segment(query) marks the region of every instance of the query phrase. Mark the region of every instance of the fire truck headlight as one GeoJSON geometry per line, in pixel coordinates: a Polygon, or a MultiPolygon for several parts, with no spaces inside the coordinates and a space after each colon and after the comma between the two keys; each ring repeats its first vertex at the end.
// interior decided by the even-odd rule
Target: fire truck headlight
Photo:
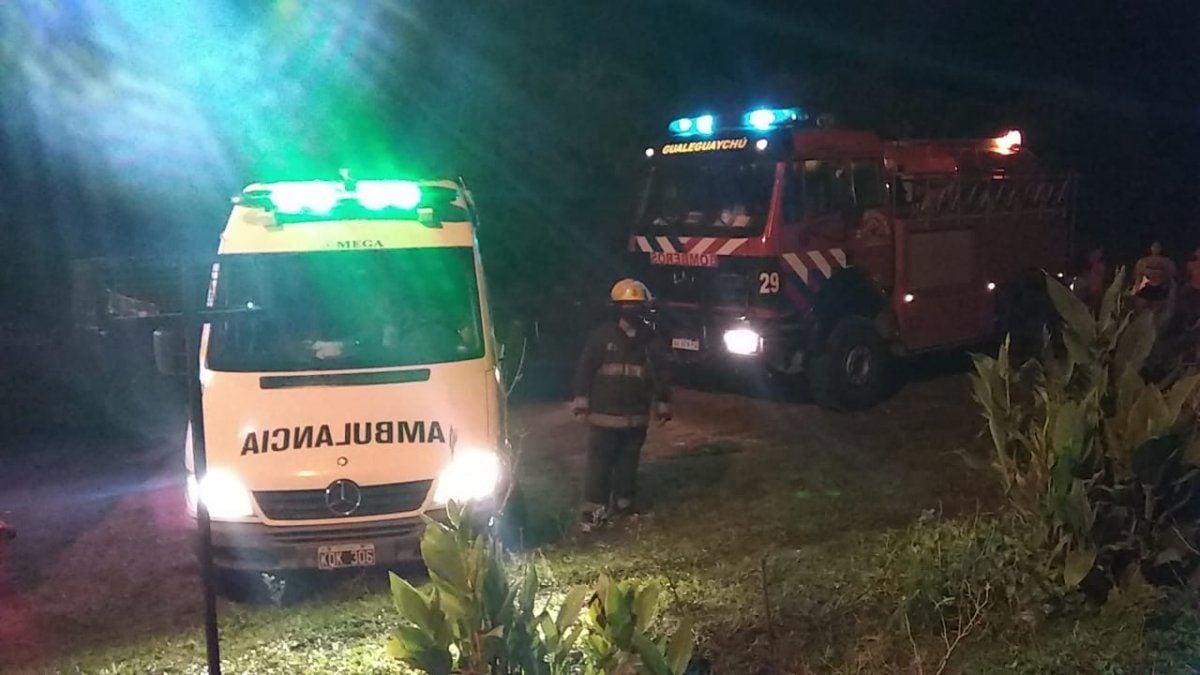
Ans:
{"type": "Polygon", "coordinates": [[[439,477],[434,496],[435,503],[443,504],[453,501],[461,503],[486,499],[494,495],[500,483],[502,475],[502,466],[499,456],[494,452],[480,449],[459,451],[448,464],[439,477]]]}
{"type": "Polygon", "coordinates": [[[196,504],[198,499],[204,503],[208,510],[210,517],[216,519],[235,519],[253,516],[253,503],[251,495],[242,482],[233,473],[220,469],[215,469],[207,472],[199,487],[193,474],[188,476],[188,504],[196,504]]]}
{"type": "Polygon", "coordinates": [[[733,328],[725,331],[723,338],[727,351],[733,354],[740,355],[751,355],[760,351],[761,345],[761,337],[759,333],[749,328],[733,328]]]}

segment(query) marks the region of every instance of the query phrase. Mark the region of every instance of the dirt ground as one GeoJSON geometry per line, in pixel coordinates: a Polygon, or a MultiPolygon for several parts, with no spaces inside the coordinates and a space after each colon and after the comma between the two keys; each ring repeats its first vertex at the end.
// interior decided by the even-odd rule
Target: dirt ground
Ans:
{"type": "MultiPolygon", "coordinates": [[[[52,663],[83,650],[134,643],[152,636],[199,630],[201,601],[192,549],[193,526],[183,509],[181,462],[175,445],[168,442],[141,448],[117,448],[66,439],[18,438],[19,448],[0,457],[0,515],[19,531],[5,563],[0,563],[0,671],[21,664],[52,663]]],[[[969,511],[992,498],[959,451],[974,442],[981,425],[959,362],[948,371],[935,364],[874,411],[852,414],[830,413],[802,401],[690,390],[679,391],[674,422],[651,431],[644,460],[641,498],[649,509],[665,508],[690,489],[704,489],[680,484],[679,472],[665,471],[677,458],[707,453],[736,452],[740,462],[752,462],[759,447],[783,447],[801,456],[823,486],[836,485],[859,515],[852,526],[874,529],[904,525],[928,510],[969,511]]],[[[558,401],[519,404],[513,411],[513,432],[521,447],[522,481],[526,499],[536,503],[539,521],[530,530],[533,544],[551,543],[564,534],[579,487],[585,431],[558,401]]],[[[736,485],[737,463],[694,477],[698,481],[736,485]]],[[[796,478],[801,491],[808,474],[796,478]]]]}

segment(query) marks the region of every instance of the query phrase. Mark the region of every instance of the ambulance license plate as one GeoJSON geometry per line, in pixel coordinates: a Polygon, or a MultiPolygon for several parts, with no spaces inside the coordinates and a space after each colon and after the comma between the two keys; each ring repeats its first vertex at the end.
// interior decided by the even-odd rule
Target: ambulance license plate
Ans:
{"type": "Polygon", "coordinates": [[[365,567],[374,566],[376,562],[375,547],[373,543],[351,544],[322,546],[318,547],[318,569],[328,570],[352,567],[365,567]]]}
{"type": "Polygon", "coordinates": [[[698,339],[682,338],[673,338],[671,345],[673,349],[692,351],[700,351],[700,342],[698,339]]]}

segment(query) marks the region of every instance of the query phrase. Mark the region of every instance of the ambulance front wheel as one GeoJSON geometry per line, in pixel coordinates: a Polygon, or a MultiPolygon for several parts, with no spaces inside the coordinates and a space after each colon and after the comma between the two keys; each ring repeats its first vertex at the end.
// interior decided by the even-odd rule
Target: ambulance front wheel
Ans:
{"type": "Polygon", "coordinates": [[[836,410],[862,410],[873,406],[885,397],[887,383],[889,355],[885,342],[872,322],[863,317],[847,317],[840,320],[827,338],[823,347],[810,363],[808,378],[814,399],[819,405],[836,410]]]}

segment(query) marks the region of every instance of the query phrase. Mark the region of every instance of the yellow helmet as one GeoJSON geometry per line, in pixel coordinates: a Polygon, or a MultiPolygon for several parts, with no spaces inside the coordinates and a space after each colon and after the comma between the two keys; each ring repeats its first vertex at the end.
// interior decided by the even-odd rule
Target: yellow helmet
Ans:
{"type": "Polygon", "coordinates": [[[647,287],[639,281],[630,278],[626,278],[617,282],[612,288],[610,295],[612,301],[619,303],[644,303],[652,300],[651,295],[647,287]]]}

